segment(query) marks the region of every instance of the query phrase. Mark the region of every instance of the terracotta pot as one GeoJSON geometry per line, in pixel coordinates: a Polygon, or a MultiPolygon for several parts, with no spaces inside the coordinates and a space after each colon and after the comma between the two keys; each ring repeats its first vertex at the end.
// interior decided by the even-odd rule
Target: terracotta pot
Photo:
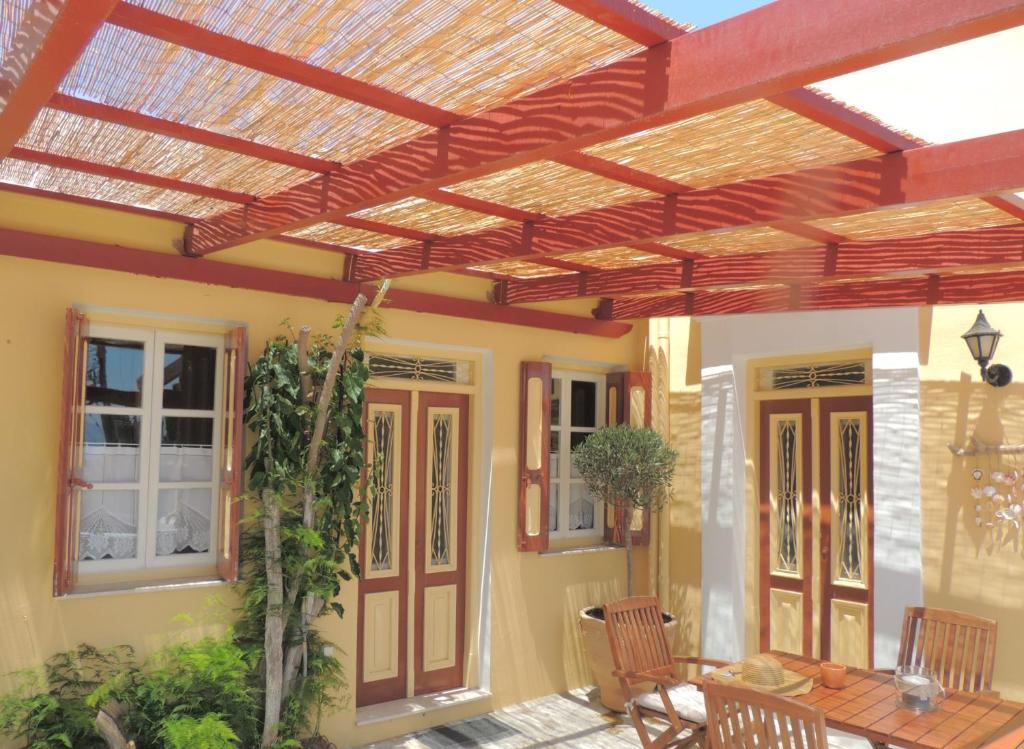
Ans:
{"type": "Polygon", "coordinates": [[[822,684],[827,688],[836,689],[842,688],[845,682],[845,677],[848,669],[845,665],[828,662],[820,663],[820,672],[822,684]]]}
{"type": "MultiPolygon", "coordinates": [[[[600,691],[600,702],[607,708],[616,712],[625,712],[625,702],[632,696],[624,693],[617,678],[611,674],[614,669],[604,621],[588,613],[601,607],[589,607],[579,610],[580,626],[584,648],[593,679],[600,691]]],[[[672,617],[664,625],[669,643],[672,644],[678,624],[678,620],[666,612],[665,616],[672,617]]],[[[634,684],[631,691],[635,695],[651,691],[654,687],[653,683],[634,684]]]]}

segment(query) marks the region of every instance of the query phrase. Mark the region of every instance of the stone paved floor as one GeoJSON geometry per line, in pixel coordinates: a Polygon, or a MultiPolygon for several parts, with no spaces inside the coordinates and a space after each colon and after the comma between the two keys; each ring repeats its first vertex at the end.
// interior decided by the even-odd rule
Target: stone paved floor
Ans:
{"type": "MultiPolygon", "coordinates": [[[[595,689],[578,689],[516,705],[488,714],[396,738],[365,745],[362,749],[451,749],[455,747],[484,747],[488,749],[545,749],[549,747],[575,747],[590,749],[630,749],[642,747],[637,734],[627,717],[610,713],[597,702],[595,689]]],[[[872,749],[864,739],[830,731],[829,744],[835,749],[872,749]]],[[[658,730],[658,724],[652,724],[652,729],[658,730]]]]}

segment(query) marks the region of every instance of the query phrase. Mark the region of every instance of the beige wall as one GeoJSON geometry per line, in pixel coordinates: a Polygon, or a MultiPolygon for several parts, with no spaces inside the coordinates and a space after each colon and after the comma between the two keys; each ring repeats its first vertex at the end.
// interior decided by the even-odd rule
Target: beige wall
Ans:
{"type": "Polygon", "coordinates": [[[999,631],[994,687],[1012,698],[1024,699],[1024,661],[1016,635],[1024,629],[1024,537],[1018,531],[1015,541],[991,547],[992,537],[975,524],[975,503],[969,492],[976,483],[971,474],[976,466],[987,472],[998,465],[1024,467],[1024,455],[1000,461],[986,458],[958,458],[949,453],[948,443],[964,444],[972,434],[988,442],[1024,443],[1024,304],[984,305],[990,323],[1005,333],[997,351],[996,362],[1008,364],[1021,381],[1000,389],[983,384],[960,335],[971,326],[977,313],[977,306],[937,307],[922,316],[921,414],[922,424],[922,483],[925,599],[927,605],[960,609],[998,620],[999,631]]]}
{"type": "MultiPolygon", "coordinates": [[[[247,322],[253,355],[285,318],[326,331],[343,307],[312,300],[4,257],[0,257],[0,471],[4,481],[0,500],[0,674],[36,664],[57,651],[85,642],[103,646],[126,642],[146,652],[172,638],[216,631],[227,620],[224,604],[234,600],[230,586],[188,590],[109,594],[56,600],[50,596],[64,309],[72,304],[101,305],[152,312],[247,322]],[[190,615],[192,622],[175,622],[179,614],[190,615]]],[[[616,340],[397,311],[384,313],[389,337],[494,350],[493,451],[474,458],[492,462],[491,523],[492,699],[422,716],[357,728],[353,708],[327,719],[324,732],[337,743],[357,743],[408,731],[589,682],[576,639],[576,611],[585,605],[614,598],[623,591],[625,561],[621,549],[582,555],[543,556],[515,551],[516,514],[519,362],[548,355],[639,365],[644,330],[616,340]]],[[[21,229],[116,242],[166,252],[181,229],[172,223],[21,196],[1,195],[0,222],[21,229]]],[[[232,249],[230,258],[281,268],[310,256],[300,271],[330,276],[341,272],[339,256],[267,242],[250,253],[232,249]]],[[[343,621],[325,617],[326,635],[340,646],[350,682],[355,680],[356,584],[349,584],[341,597],[348,613],[343,621]]],[[[454,278],[440,293],[475,293],[479,286],[454,278]]],[[[483,508],[482,497],[471,498],[471,526],[483,508]]],[[[471,556],[479,553],[480,538],[472,538],[471,556]]]]}

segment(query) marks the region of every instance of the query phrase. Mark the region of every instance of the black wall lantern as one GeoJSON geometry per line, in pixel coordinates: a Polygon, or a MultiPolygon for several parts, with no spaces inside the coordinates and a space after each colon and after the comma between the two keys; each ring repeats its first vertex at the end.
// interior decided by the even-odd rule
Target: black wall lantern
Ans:
{"type": "Polygon", "coordinates": [[[982,379],[995,387],[1002,387],[1008,385],[1012,380],[1012,372],[1007,366],[998,364],[990,365],[1002,333],[991,326],[980,309],[977,318],[973,325],[962,337],[967,344],[972,356],[980,366],[982,379]]]}

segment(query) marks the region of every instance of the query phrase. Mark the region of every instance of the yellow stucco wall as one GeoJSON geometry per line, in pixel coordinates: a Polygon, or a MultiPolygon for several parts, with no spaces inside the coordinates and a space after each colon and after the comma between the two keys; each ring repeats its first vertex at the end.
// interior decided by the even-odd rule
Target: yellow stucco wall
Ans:
{"type": "MultiPolygon", "coordinates": [[[[343,307],[312,300],[4,257],[0,257],[0,473],[4,478],[0,502],[0,673],[37,664],[53,653],[85,641],[102,646],[127,642],[146,652],[179,635],[194,636],[222,627],[232,598],[230,586],[187,590],[105,594],[56,600],[50,596],[64,309],[72,304],[102,305],[160,313],[246,321],[254,354],[285,318],[326,331],[343,307]],[[190,615],[192,623],[174,622],[178,614],[190,615]]],[[[621,549],[581,555],[541,556],[515,550],[517,466],[519,362],[548,355],[639,365],[645,329],[615,340],[392,310],[385,313],[389,337],[494,350],[493,451],[489,457],[493,470],[491,512],[492,698],[412,718],[356,728],[354,708],[326,719],[323,731],[340,745],[374,740],[590,682],[576,638],[576,612],[586,604],[610,600],[623,592],[625,561],[621,549]]],[[[21,196],[0,195],[0,224],[31,231],[54,233],[165,251],[181,229],[172,223],[21,196]]],[[[313,259],[299,271],[331,276],[340,271],[339,256],[267,242],[251,252],[252,263],[281,268],[292,251],[313,259]]],[[[349,614],[343,621],[325,618],[326,636],[340,646],[350,680],[354,681],[356,585],[346,585],[342,600],[349,614]]],[[[453,278],[438,293],[469,294],[478,282],[453,278]]],[[[236,249],[230,259],[246,261],[250,257],[236,249]]]]}
{"type": "MultiPolygon", "coordinates": [[[[1020,380],[1000,389],[983,384],[960,336],[974,321],[978,306],[937,307],[922,314],[921,410],[922,430],[922,484],[925,600],[927,605],[959,609],[998,620],[999,631],[994,688],[1015,699],[1024,699],[1024,658],[1017,637],[1024,627],[1024,536],[1017,532],[1016,542],[990,548],[991,537],[976,525],[971,487],[977,485],[971,474],[976,466],[987,472],[1000,464],[996,459],[954,457],[946,445],[951,442],[962,445],[972,434],[987,442],[1024,443],[1024,304],[987,304],[983,307],[991,324],[1004,332],[995,361],[1009,365],[1020,380]]],[[[1001,462],[1007,467],[1024,466],[1024,455],[1001,462]]]]}

